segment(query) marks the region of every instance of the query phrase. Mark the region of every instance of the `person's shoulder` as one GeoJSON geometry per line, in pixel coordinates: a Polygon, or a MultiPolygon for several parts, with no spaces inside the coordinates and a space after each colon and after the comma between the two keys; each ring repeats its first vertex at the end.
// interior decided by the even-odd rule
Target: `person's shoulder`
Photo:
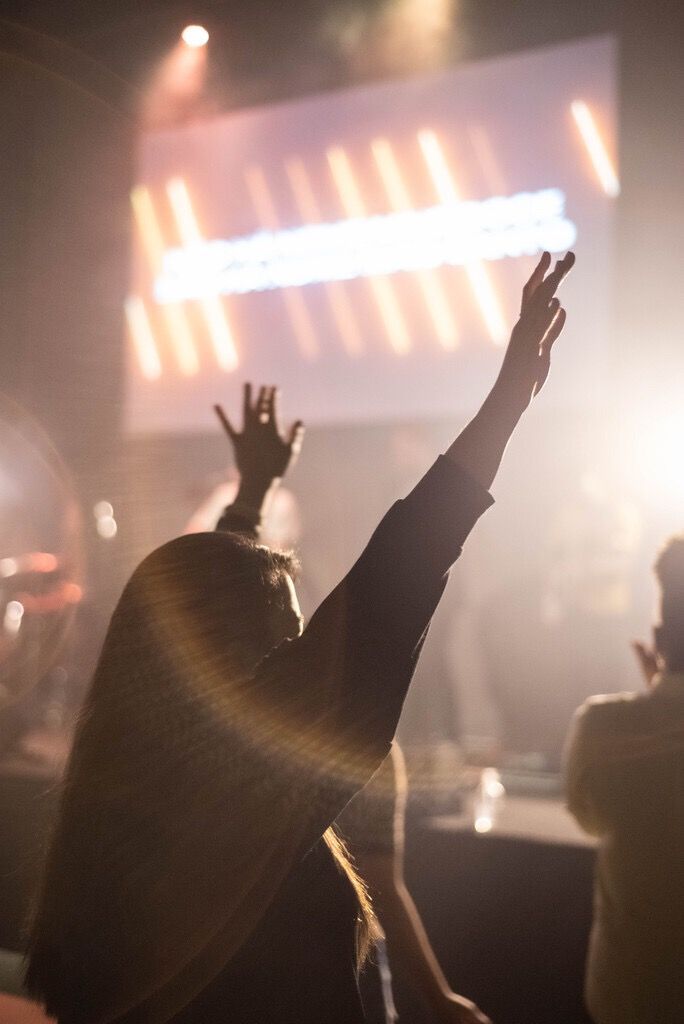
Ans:
{"type": "Polygon", "coordinates": [[[626,691],[614,693],[594,695],[588,698],[578,709],[575,716],[577,726],[585,732],[600,732],[607,728],[613,730],[622,725],[628,726],[642,714],[649,698],[648,691],[637,692],[626,691]]]}

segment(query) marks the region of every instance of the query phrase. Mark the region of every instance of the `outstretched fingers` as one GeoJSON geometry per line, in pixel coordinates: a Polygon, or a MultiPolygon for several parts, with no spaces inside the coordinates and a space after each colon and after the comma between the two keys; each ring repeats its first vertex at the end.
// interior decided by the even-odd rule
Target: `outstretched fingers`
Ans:
{"type": "Polygon", "coordinates": [[[249,382],[245,382],[243,389],[243,430],[254,416],[254,410],[252,404],[252,384],[249,382]]]}
{"type": "Polygon", "coordinates": [[[521,313],[522,313],[542,282],[550,264],[551,260],[551,256],[548,251],[544,251],[537,265],[522,290],[521,313]]]}
{"type": "Polygon", "coordinates": [[[238,435],[224,411],[221,405],[216,404],[213,407],[216,414],[225,432],[231,440],[235,440],[238,435]]]}
{"type": "Polygon", "coordinates": [[[257,398],[256,407],[257,421],[262,424],[268,423],[270,418],[270,388],[266,386],[261,386],[257,398]]]}
{"type": "Polygon", "coordinates": [[[288,444],[293,456],[298,455],[302,446],[305,430],[304,424],[300,419],[292,425],[288,439],[288,444]]]}
{"type": "Polygon", "coordinates": [[[569,273],[575,261],[574,253],[569,252],[560,260],[558,260],[553,270],[538,287],[534,295],[534,304],[543,306],[548,305],[565,276],[569,273]]]}
{"type": "Polygon", "coordinates": [[[551,348],[561,333],[564,327],[566,319],[566,310],[559,304],[554,318],[542,342],[542,349],[550,352],[551,348]]]}
{"type": "Polygon", "coordinates": [[[560,305],[557,299],[555,299],[556,306],[554,312],[553,318],[540,346],[540,354],[539,371],[534,391],[534,396],[538,395],[544,384],[550,371],[551,351],[553,344],[562,332],[566,319],[566,311],[560,305]]]}
{"type": "Polygon", "coordinates": [[[268,423],[280,436],[279,417],[279,389],[275,386],[268,387],[268,423]]]}

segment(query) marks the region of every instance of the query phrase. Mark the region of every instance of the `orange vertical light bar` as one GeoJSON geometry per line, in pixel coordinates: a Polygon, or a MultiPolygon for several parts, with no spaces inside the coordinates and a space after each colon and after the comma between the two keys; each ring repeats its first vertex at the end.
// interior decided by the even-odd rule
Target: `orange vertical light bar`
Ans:
{"type": "Polygon", "coordinates": [[[571,103],[571,111],[583,142],[600,184],[606,194],[614,199],[620,194],[620,184],[617,173],[595,119],[589,107],[584,101],[576,100],[571,103]]]}
{"type": "Polygon", "coordinates": [[[141,235],[143,246],[153,273],[158,273],[161,266],[165,247],[163,238],[149,190],[143,186],[136,186],[131,191],[130,195],[131,203],[141,235]]]}
{"type": "MultiPolygon", "coordinates": [[[[373,277],[368,280],[392,347],[397,355],[404,355],[410,351],[411,344],[407,328],[392,286],[386,277],[373,277]]],[[[336,146],[327,150],[327,159],[345,212],[349,218],[364,218],[367,214],[348,156],[342,147],[336,146]]]]}
{"type": "MultiPolygon", "coordinates": [[[[458,334],[455,321],[446,296],[440,282],[435,274],[429,271],[417,271],[417,279],[428,311],[440,343],[445,350],[454,350],[458,343],[458,334]]],[[[391,206],[395,211],[410,210],[413,206],[392,147],[388,140],[380,138],[372,142],[372,152],[385,188],[391,206]]]]}
{"type": "MultiPolygon", "coordinates": [[[[326,282],[325,289],[335,322],[343,344],[347,354],[353,357],[360,355],[363,349],[362,339],[345,290],[340,282],[326,282]]],[[[296,156],[285,161],[285,170],[303,222],[312,224],[320,222],[322,218],[320,208],[314,194],[309,177],[302,160],[296,156]]]]}
{"type": "MultiPolygon", "coordinates": [[[[308,359],[314,359],[320,355],[320,349],[313,325],[303,296],[299,288],[287,288],[280,289],[298,345],[303,356],[308,359]]],[[[280,222],[272,195],[263,171],[260,166],[252,165],[245,170],[246,184],[256,212],[262,227],[274,230],[280,227],[280,222]]]]}
{"type": "MultiPolygon", "coordinates": [[[[152,273],[156,275],[161,268],[165,247],[163,237],[150,192],[145,186],[136,186],[131,193],[131,203],[141,236],[143,245],[152,273]]],[[[163,304],[162,309],[179,369],[185,375],[195,375],[199,369],[199,360],[190,328],[182,306],[174,304],[163,304]]]]}
{"type": "Polygon", "coordinates": [[[137,296],[129,296],[125,303],[125,314],[141,372],[144,377],[149,380],[157,379],[161,376],[162,370],[160,357],[150,322],[143,300],[137,296]]]}
{"type": "MultiPolygon", "coordinates": [[[[507,327],[498,298],[485,267],[480,260],[472,260],[465,263],[465,269],[486,326],[492,340],[497,345],[505,344],[508,334],[507,327]]],[[[454,178],[448,165],[440,142],[435,132],[430,130],[423,130],[418,133],[419,145],[439,199],[444,204],[456,203],[461,200],[454,178]]]]}
{"type": "MultiPolygon", "coordinates": [[[[226,371],[234,370],[238,364],[238,358],[233,336],[226,317],[222,302],[219,296],[210,296],[199,300],[200,306],[211,340],[216,359],[220,368],[226,371]]],[[[203,240],[186,183],[183,178],[174,178],[167,181],[166,190],[181,240],[186,247],[203,240]]]]}

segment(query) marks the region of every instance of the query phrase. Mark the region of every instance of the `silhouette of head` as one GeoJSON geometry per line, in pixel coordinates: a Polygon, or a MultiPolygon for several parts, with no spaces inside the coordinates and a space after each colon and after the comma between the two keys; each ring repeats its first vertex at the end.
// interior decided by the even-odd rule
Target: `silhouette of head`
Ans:
{"type": "Polygon", "coordinates": [[[670,672],[684,672],[684,533],[669,539],[659,554],[654,569],[661,591],[661,621],[654,631],[656,649],[670,672]]]}

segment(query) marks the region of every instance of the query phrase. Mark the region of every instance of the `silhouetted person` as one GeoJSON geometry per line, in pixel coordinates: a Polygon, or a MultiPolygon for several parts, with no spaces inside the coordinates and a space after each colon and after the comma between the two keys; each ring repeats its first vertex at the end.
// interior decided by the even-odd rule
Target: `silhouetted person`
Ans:
{"type": "Polygon", "coordinates": [[[600,839],[595,890],[595,912],[587,963],[586,1002],[597,1024],[680,1024],[684,1016],[684,535],[670,540],[657,559],[655,571],[661,590],[661,623],[655,627],[653,650],[638,642],[634,645],[648,689],[644,692],[593,697],[578,710],[569,736],[566,759],[568,805],[582,827],[600,839]]]}
{"type": "Polygon", "coordinates": [[[364,1020],[356,978],[371,924],[367,897],[330,825],[388,755],[403,701],[430,620],[464,540],[492,499],[488,494],[508,439],[549,370],[551,345],[563,327],[564,313],[553,293],[574,260],[570,255],[545,278],[551,257],[545,253],[523,292],[523,304],[498,379],[480,411],[412,491],[386,514],[360,558],[303,629],[288,558],[257,544],[263,502],[290,462],[299,440],[298,428],[284,441],[277,427],[274,389],[262,389],[254,407],[246,390],[244,431],[232,431],[242,478],[236,502],[228,512],[228,531],[181,536],[152,553],[134,572],[115,610],[72,750],[61,808],[31,937],[27,984],[62,1024],[219,1024],[356,1024],[364,1020]]]}
{"type": "Polygon", "coordinates": [[[407,887],[404,875],[405,818],[408,784],[405,761],[399,744],[395,741],[390,753],[368,784],[352,799],[336,823],[370,892],[381,931],[373,963],[367,964],[362,982],[362,994],[366,996],[366,1005],[379,1003],[378,994],[384,996],[383,1011],[370,1019],[391,1023],[405,1020],[402,1011],[397,1016],[392,983],[397,981],[402,991],[409,991],[427,1013],[432,1024],[490,1024],[489,1019],[470,1001],[452,990],[437,960],[419,912],[407,887]]]}

